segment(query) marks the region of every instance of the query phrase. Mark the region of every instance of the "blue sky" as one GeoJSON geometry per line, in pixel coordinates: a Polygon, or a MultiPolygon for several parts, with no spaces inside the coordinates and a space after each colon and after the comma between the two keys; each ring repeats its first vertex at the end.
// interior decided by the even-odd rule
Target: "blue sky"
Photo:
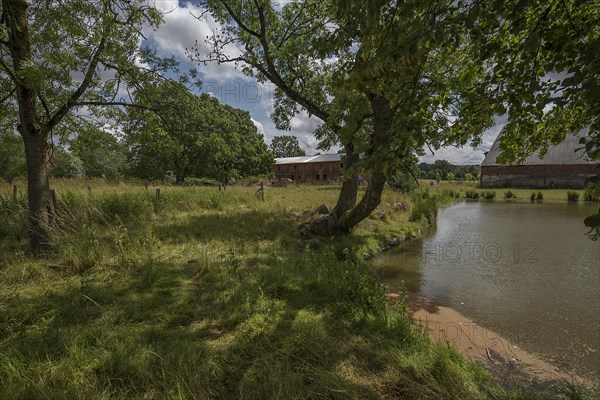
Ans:
{"type": "MultiPolygon", "coordinates": [[[[197,69],[203,84],[202,91],[213,95],[223,102],[249,112],[257,127],[264,135],[268,144],[274,136],[286,134],[297,136],[301,145],[309,155],[316,152],[317,141],[313,135],[314,130],[320,125],[321,121],[305,114],[296,116],[291,123],[291,131],[281,131],[276,128],[270,118],[273,108],[274,85],[257,83],[252,77],[245,76],[234,64],[223,64],[209,63],[205,65],[192,64],[185,50],[192,48],[196,42],[201,46],[206,38],[211,35],[217,25],[210,16],[196,17],[201,14],[200,9],[192,4],[175,0],[156,0],[156,6],[165,12],[164,22],[157,31],[147,30],[145,34],[147,40],[144,44],[149,45],[157,50],[159,55],[167,57],[174,56],[180,62],[181,70],[185,71],[192,67],[197,69]]],[[[481,145],[474,149],[469,146],[463,148],[449,147],[438,150],[435,155],[427,154],[421,161],[430,162],[439,159],[445,159],[456,164],[478,164],[483,158],[483,152],[488,150],[504,124],[505,119],[499,118],[495,126],[483,133],[481,145]]]]}

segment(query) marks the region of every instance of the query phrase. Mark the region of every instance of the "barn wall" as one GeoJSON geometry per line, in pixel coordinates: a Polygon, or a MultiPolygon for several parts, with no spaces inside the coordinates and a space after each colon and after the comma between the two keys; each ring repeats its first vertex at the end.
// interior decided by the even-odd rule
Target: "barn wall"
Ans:
{"type": "Polygon", "coordinates": [[[595,165],[533,165],[525,166],[522,165],[518,166],[481,166],[481,188],[508,187],[543,188],[571,188],[575,189],[585,187],[586,180],[591,176],[600,174],[600,169],[595,165]]]}
{"type": "Polygon", "coordinates": [[[336,181],[341,177],[341,162],[337,161],[331,162],[324,162],[285,164],[275,164],[275,173],[276,179],[281,179],[285,178],[290,179],[296,183],[318,183],[336,181]]]}

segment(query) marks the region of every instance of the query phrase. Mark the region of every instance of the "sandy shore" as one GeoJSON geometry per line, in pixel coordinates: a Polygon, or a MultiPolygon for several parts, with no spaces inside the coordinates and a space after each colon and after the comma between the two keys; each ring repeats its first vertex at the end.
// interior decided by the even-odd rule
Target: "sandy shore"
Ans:
{"type": "MultiPolygon", "coordinates": [[[[451,308],[443,306],[428,298],[412,293],[407,293],[406,300],[407,310],[411,319],[417,324],[428,331],[430,337],[437,341],[455,346],[463,356],[485,365],[497,382],[506,387],[510,387],[516,385],[529,387],[536,390],[541,390],[559,382],[567,382],[591,388],[592,383],[576,375],[562,371],[533,354],[526,352],[491,330],[481,327],[477,323],[451,308]]],[[[388,295],[390,299],[398,298],[398,294],[393,288],[387,287],[388,295]]]]}

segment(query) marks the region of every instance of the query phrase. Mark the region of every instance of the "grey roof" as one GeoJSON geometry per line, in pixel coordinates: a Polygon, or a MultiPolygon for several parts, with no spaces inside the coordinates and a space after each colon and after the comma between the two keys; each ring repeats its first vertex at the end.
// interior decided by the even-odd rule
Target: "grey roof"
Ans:
{"type": "MultiPolygon", "coordinates": [[[[556,145],[549,146],[547,151],[542,159],[537,154],[533,154],[525,158],[524,163],[516,163],[512,165],[553,165],[596,164],[597,162],[588,157],[583,149],[583,145],[579,143],[580,138],[586,134],[581,133],[579,134],[567,134],[564,141],[556,145]]],[[[507,164],[498,163],[496,160],[500,153],[499,148],[501,133],[496,139],[480,166],[501,166],[507,164]]]]}
{"type": "Polygon", "coordinates": [[[308,163],[330,162],[341,161],[341,154],[332,154],[318,155],[297,157],[279,158],[275,158],[276,165],[285,164],[308,163]]]}

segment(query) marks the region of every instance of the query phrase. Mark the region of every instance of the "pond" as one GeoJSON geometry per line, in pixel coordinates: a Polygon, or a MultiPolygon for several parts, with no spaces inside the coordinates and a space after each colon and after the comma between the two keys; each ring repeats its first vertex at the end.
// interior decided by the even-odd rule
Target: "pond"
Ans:
{"type": "Polygon", "coordinates": [[[585,234],[587,230],[582,219],[598,210],[598,205],[555,203],[482,202],[457,203],[440,209],[436,226],[423,239],[417,240],[379,256],[375,261],[386,284],[397,286],[403,281],[407,290],[431,298],[464,314],[483,326],[497,332],[525,350],[535,353],[560,368],[594,378],[600,377],[600,242],[590,240],[585,234]]]}

